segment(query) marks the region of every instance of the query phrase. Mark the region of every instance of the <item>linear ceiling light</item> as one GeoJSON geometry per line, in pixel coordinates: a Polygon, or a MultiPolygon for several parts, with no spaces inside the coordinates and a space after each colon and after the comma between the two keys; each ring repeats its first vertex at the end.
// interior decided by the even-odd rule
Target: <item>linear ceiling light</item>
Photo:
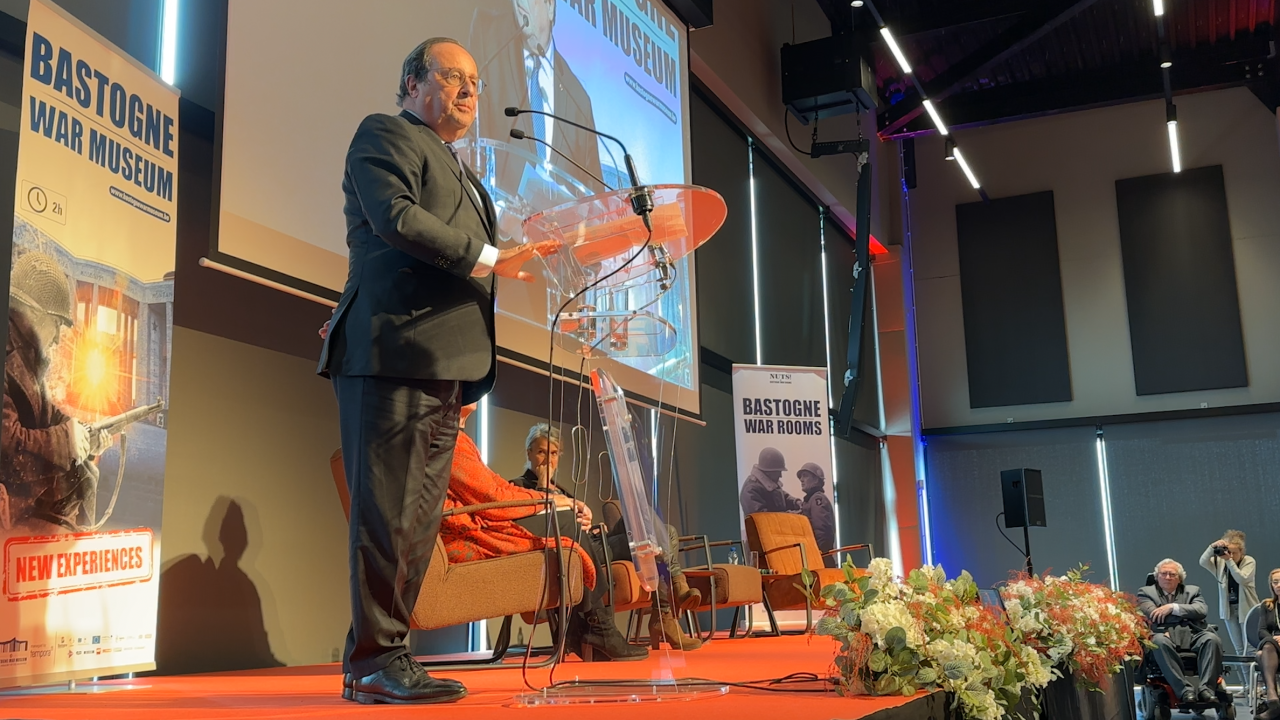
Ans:
{"type": "Polygon", "coordinates": [[[925,99],[922,104],[938,129],[939,133],[944,136],[949,134],[948,130],[937,111],[931,100],[925,99]]]}
{"type": "Polygon", "coordinates": [[[904,73],[909,74],[912,72],[912,68],[887,27],[881,27],[880,32],[898,63],[904,73]]]}
{"type": "Polygon", "coordinates": [[[975,190],[981,187],[979,182],[961,153],[960,148],[956,147],[953,150],[956,162],[958,162],[967,178],[975,190]]]}
{"type": "Polygon", "coordinates": [[[1167,126],[1172,164],[1173,173],[1181,173],[1181,162],[1177,126],[1176,107],[1170,103],[1167,110],[1167,126]]]}
{"type": "Polygon", "coordinates": [[[1154,12],[1155,16],[1159,17],[1164,15],[1164,5],[1163,0],[1154,0],[1154,12]]]}

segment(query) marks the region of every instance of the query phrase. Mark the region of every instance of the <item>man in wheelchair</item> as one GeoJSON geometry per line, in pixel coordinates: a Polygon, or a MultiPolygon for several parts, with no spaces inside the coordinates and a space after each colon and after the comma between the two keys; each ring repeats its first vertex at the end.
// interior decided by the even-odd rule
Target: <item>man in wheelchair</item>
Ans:
{"type": "Polygon", "coordinates": [[[1224,699],[1217,692],[1222,671],[1222,646],[1216,631],[1206,623],[1207,605],[1197,586],[1184,584],[1186,574],[1182,565],[1171,559],[1164,559],[1155,568],[1155,584],[1142,587],[1138,593],[1138,606],[1150,622],[1155,647],[1149,651],[1143,665],[1154,662],[1180,705],[1219,703],[1224,699]],[[1180,653],[1195,653],[1197,677],[1188,678],[1180,653]]]}

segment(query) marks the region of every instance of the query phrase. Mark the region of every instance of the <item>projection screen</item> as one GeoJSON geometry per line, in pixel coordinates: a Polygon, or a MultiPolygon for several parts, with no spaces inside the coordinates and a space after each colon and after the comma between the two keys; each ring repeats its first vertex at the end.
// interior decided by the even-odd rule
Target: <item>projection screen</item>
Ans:
{"type": "MultiPolygon", "coordinates": [[[[326,298],[336,299],[346,279],[347,261],[341,184],[346,151],[358,123],[370,113],[398,113],[394,98],[403,57],[425,38],[441,36],[457,39],[475,57],[484,86],[473,131],[463,142],[529,159],[515,179],[476,168],[494,198],[513,197],[500,224],[500,247],[520,241],[519,213],[541,210],[605,190],[599,182],[550,151],[509,136],[513,127],[543,138],[613,188],[629,186],[620,148],[554,120],[536,126],[527,115],[512,119],[502,114],[505,106],[538,107],[620,138],[633,155],[642,184],[689,183],[687,30],[659,0],[380,0],[364,3],[335,0],[229,0],[224,111],[221,131],[220,206],[211,259],[326,298]]],[[[699,415],[698,353],[693,256],[678,261],[674,287],[648,309],[680,329],[675,348],[663,356],[597,360],[637,399],[678,407],[682,415],[699,415]]],[[[545,281],[527,284],[505,279],[497,290],[499,357],[543,372],[553,365],[577,374],[581,357],[558,347],[550,355],[548,320],[553,311],[545,281]]]]}

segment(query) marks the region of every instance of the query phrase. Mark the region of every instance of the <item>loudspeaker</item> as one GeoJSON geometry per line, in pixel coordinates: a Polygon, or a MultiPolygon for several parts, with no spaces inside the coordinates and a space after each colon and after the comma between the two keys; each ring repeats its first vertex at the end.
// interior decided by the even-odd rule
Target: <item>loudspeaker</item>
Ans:
{"type": "Polygon", "coordinates": [[[1000,471],[1006,528],[1025,527],[1046,527],[1046,521],[1041,471],[1036,469],[1022,468],[1000,471]]]}

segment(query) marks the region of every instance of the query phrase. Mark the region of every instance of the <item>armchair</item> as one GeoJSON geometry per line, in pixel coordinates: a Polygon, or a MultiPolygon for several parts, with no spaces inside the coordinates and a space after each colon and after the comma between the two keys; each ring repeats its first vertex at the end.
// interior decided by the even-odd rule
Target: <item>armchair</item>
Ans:
{"type": "Polygon", "coordinates": [[[747,516],[745,523],[748,547],[759,554],[761,568],[772,572],[763,576],[766,609],[773,630],[778,633],[774,611],[804,609],[806,613],[806,633],[813,628],[812,606],[798,586],[803,586],[802,571],[807,570],[814,576],[811,588],[815,593],[824,585],[844,581],[843,571],[837,568],[825,568],[822,558],[841,552],[864,549],[874,558],[874,551],[869,543],[846,546],[823,553],[819,549],[808,518],[796,513],[757,513],[747,516]]]}
{"type": "MultiPolygon", "coordinates": [[[[411,629],[429,630],[499,617],[505,618],[492,656],[481,660],[450,663],[422,663],[429,668],[482,669],[484,665],[499,667],[510,645],[511,618],[516,614],[540,612],[558,608],[563,612],[581,601],[584,591],[582,562],[578,553],[563,547],[559,553],[534,551],[464,563],[450,563],[443,542],[437,537],[428,571],[411,614],[411,629]]],[[[444,516],[472,513],[494,508],[544,505],[555,518],[554,498],[484,503],[445,511],[444,516]]],[[[344,512],[349,521],[350,501],[340,449],[331,456],[331,470],[344,512]]],[[[554,663],[562,649],[534,666],[540,667],[554,663]]]]}

